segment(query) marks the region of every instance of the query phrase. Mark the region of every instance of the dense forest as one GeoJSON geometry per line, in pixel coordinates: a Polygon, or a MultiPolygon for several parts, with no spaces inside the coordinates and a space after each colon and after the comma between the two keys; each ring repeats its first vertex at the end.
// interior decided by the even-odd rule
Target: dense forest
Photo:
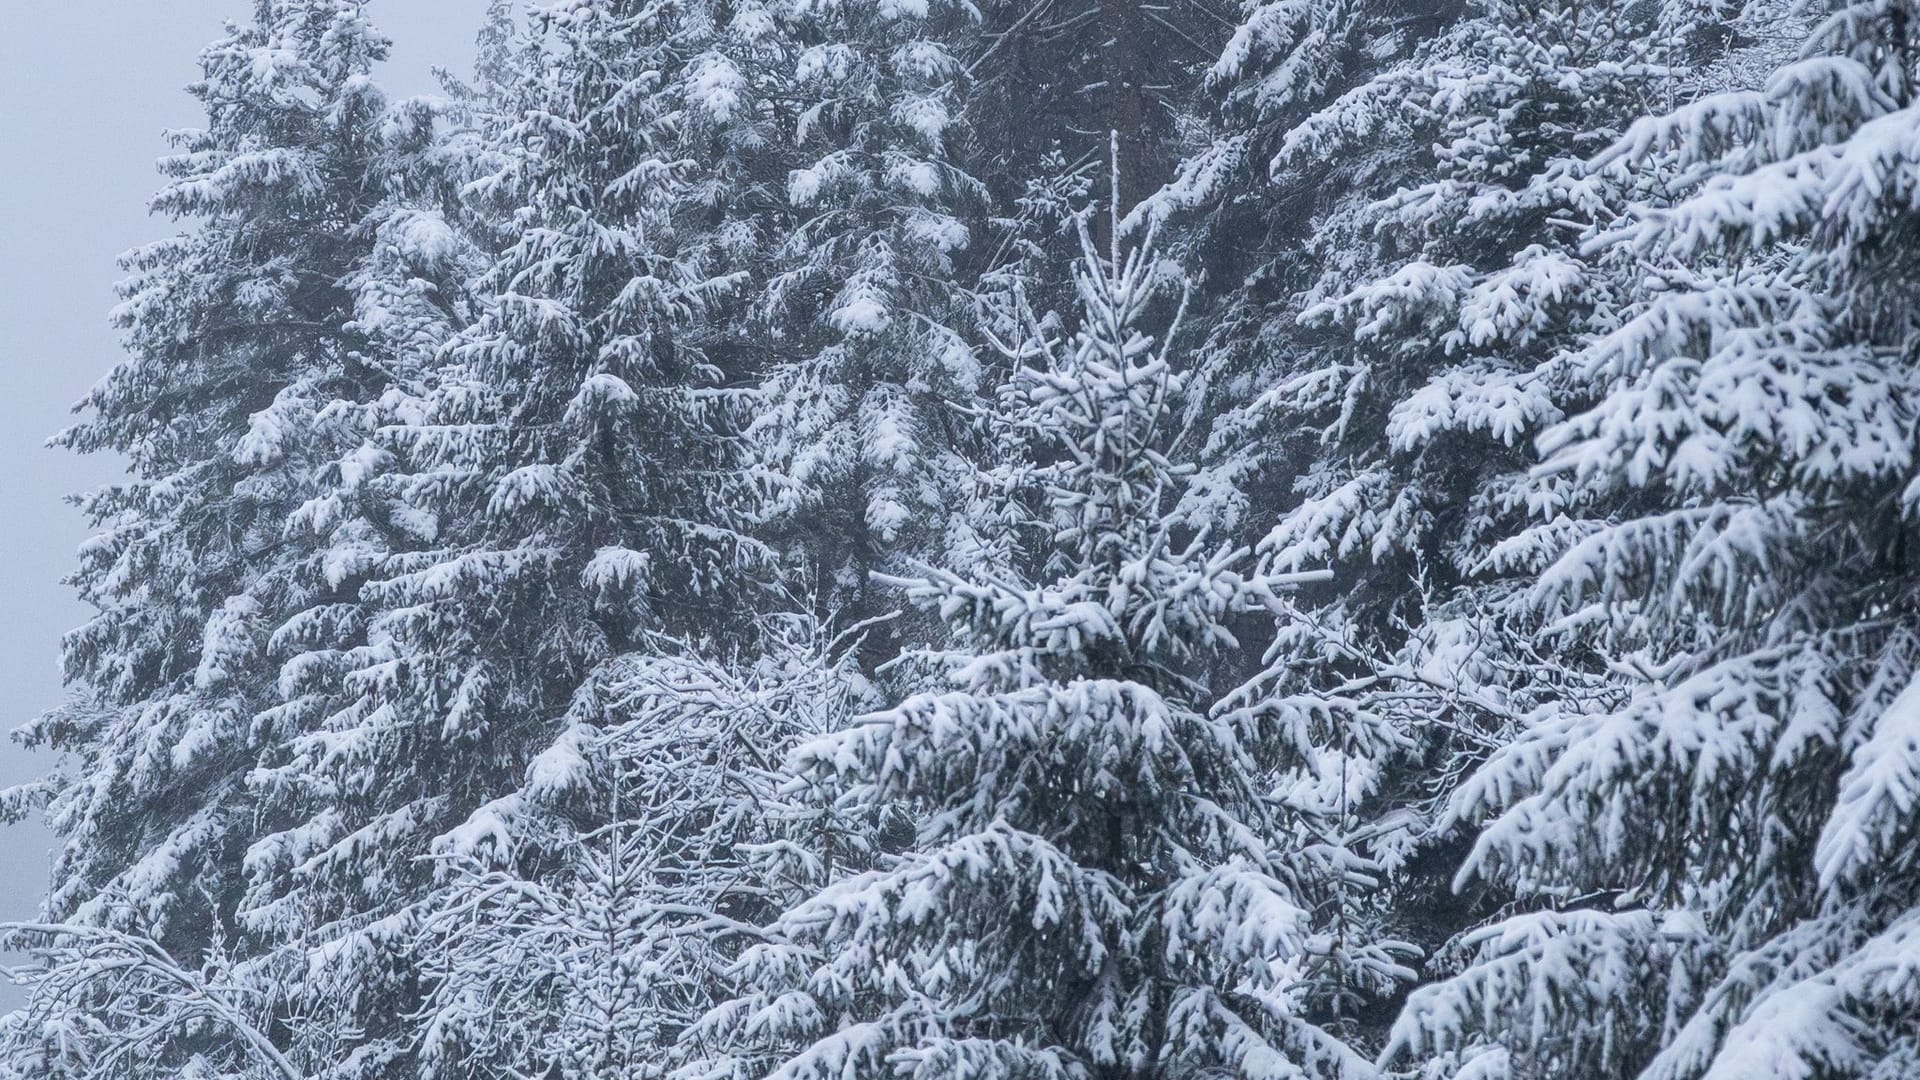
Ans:
{"type": "Polygon", "coordinates": [[[494,0],[473,66],[425,98],[386,96],[373,0],[258,0],[200,55],[202,127],[177,134],[154,205],[176,234],[128,254],[115,315],[125,350],[55,442],[125,461],[123,480],[77,499],[94,527],[70,580],[93,614],[63,639],[67,702],[17,732],[61,764],[0,803],[58,836],[41,921],[9,927],[28,1001],[0,1023],[0,1075],[28,1080],[1603,1080],[1898,1080],[1920,1075],[1920,0],[494,0]]]}

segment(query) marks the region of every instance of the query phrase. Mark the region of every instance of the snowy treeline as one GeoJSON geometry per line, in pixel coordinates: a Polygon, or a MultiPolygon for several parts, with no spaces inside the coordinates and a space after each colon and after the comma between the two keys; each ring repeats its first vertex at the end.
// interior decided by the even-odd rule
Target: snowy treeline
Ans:
{"type": "Polygon", "coordinates": [[[96,527],[71,581],[98,614],[64,639],[69,701],[20,733],[60,752],[58,771],[5,797],[9,815],[46,814],[60,836],[42,922],[13,928],[31,1000],[0,1023],[0,1075],[80,1080],[532,1080],[1367,1080],[1894,1078],[1920,1076],[1920,563],[1920,1],[1756,0],[494,0],[473,70],[423,100],[383,95],[375,0],[260,0],[201,55],[204,127],[177,135],[155,206],[180,232],[128,255],[117,318],[127,349],[57,442],[125,457],[127,479],[78,500],[96,527]]]}

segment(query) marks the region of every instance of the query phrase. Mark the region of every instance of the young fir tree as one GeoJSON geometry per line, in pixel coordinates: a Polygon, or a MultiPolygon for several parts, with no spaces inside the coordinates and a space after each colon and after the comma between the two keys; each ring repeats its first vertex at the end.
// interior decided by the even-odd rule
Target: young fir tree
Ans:
{"type": "MultiPolygon", "coordinates": [[[[1216,272],[1190,419],[1206,439],[1205,460],[1180,509],[1190,523],[1260,537],[1257,549],[1275,570],[1334,567],[1333,583],[1303,590],[1273,652],[1275,690],[1392,732],[1390,737],[1329,747],[1321,768],[1343,782],[1293,788],[1394,877],[1392,890],[1351,897],[1344,917],[1360,936],[1406,937],[1431,948],[1474,919],[1477,897],[1451,898],[1444,884],[1462,841],[1427,829],[1443,796],[1542,702],[1606,697],[1605,678],[1564,677],[1528,636],[1533,622],[1487,551],[1524,512],[1509,499],[1511,471],[1527,462],[1527,437],[1559,416],[1532,367],[1593,328],[1616,287],[1606,268],[1589,267],[1572,234],[1537,237],[1548,220],[1589,215],[1595,195],[1570,166],[1616,135],[1614,116],[1669,89],[1667,36],[1652,10],[1628,14],[1605,5],[1479,3],[1409,12],[1385,5],[1289,4],[1254,9],[1211,73],[1221,97],[1214,141],[1134,214],[1182,230],[1196,258],[1216,272]],[[1260,235],[1267,251],[1242,254],[1246,235],[1260,235]]],[[[1384,1036],[1393,1003],[1359,1001],[1360,1029],[1384,1036]]]]}
{"type": "Polygon", "coordinates": [[[1282,613],[1290,576],[1253,573],[1243,550],[1183,530],[1170,515],[1189,471],[1168,458],[1181,385],[1165,348],[1140,329],[1164,280],[1149,247],[1112,260],[1096,256],[1090,244],[1079,277],[1083,321],[1064,350],[1042,335],[1018,346],[1020,426],[1045,456],[1009,473],[1036,498],[1045,542],[1033,581],[936,573],[899,584],[949,625],[958,645],[944,654],[953,689],[918,695],[798,751],[798,773],[859,804],[907,806],[918,829],[908,849],[825,889],[784,914],[738,966],[744,994],[710,1014],[699,1031],[724,1048],[682,1073],[696,1077],[1009,1076],[1361,1076],[1368,1064],[1332,1034],[1342,983],[1390,981],[1401,974],[1384,942],[1342,940],[1322,917],[1334,889],[1366,881],[1370,868],[1271,795],[1267,762],[1309,762],[1330,733],[1256,684],[1222,691],[1222,660],[1242,648],[1234,636],[1282,613]]]}
{"type": "Polygon", "coordinates": [[[1639,270],[1611,328],[1549,360],[1542,372],[1568,413],[1538,440],[1544,458],[1520,492],[1539,523],[1500,550],[1534,572],[1531,597],[1563,662],[1604,663],[1624,689],[1613,708],[1547,711],[1479,770],[1451,801],[1455,818],[1483,826],[1459,878],[1513,889],[1527,908],[1458,941],[1459,974],[1411,998],[1391,1051],[1439,1076],[1898,1077],[1920,1065],[1915,966],[1914,693],[1916,638],[1907,542],[1913,527],[1916,314],[1912,304],[1916,124],[1914,10],[1889,4],[1839,7],[1810,22],[1768,6],[1746,13],[1743,66],[1762,67],[1764,79],[1636,122],[1593,169],[1663,189],[1665,205],[1624,205],[1583,244],[1595,258],[1618,252],[1639,270]]]}
{"type": "MultiPolygon", "coordinates": [[[[130,255],[117,316],[129,356],[81,402],[90,415],[55,441],[77,451],[123,454],[132,478],[80,500],[101,532],[83,548],[74,583],[97,613],[64,641],[69,703],[26,728],[26,737],[68,755],[57,775],[13,798],[45,802],[62,843],[44,913],[51,919],[133,935],[237,991],[261,1030],[289,1045],[303,1027],[296,1007],[280,1008],[287,934],[252,925],[239,913],[248,884],[246,851],[274,823],[247,781],[268,746],[290,734],[259,719],[278,705],[279,627],[329,598],[309,570],[320,545],[288,528],[301,506],[327,488],[330,464],[359,441],[327,404],[373,401],[393,384],[354,284],[374,272],[387,222],[397,220],[388,106],[368,75],[387,47],[356,0],[258,0],[251,23],[233,26],[201,55],[202,77],[191,89],[208,114],[205,128],[176,135],[182,153],[161,163],[170,180],[153,204],[192,228],[130,255]]],[[[229,1037],[202,1024],[157,1022],[140,1004],[79,998],[39,1002],[8,1022],[6,1054],[32,1056],[43,1075],[223,1075],[250,1059],[229,1037]]]]}

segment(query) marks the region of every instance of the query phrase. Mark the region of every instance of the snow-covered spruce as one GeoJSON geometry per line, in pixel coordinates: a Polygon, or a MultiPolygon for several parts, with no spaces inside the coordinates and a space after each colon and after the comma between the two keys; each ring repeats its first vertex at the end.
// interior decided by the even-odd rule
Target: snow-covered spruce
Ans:
{"type": "Polygon", "coordinates": [[[1899,1077],[1920,1066],[1920,957],[1912,943],[1920,909],[1914,824],[1920,640],[1910,559],[1915,451],[1913,192],[1920,186],[1913,7],[1893,3],[1838,7],[1818,19],[1760,4],[1751,12],[1743,67],[1762,76],[1632,124],[1587,172],[1611,187],[1616,176],[1669,193],[1662,200],[1616,206],[1582,244],[1595,259],[1618,255],[1638,270],[1609,327],[1543,366],[1567,413],[1538,439],[1544,459],[1518,491],[1539,524],[1500,547],[1534,569],[1530,596],[1565,664],[1602,664],[1621,684],[1620,700],[1609,709],[1547,709],[1454,794],[1453,818],[1482,826],[1459,879],[1511,890],[1531,909],[1460,940],[1458,975],[1414,993],[1389,1048],[1396,1060],[1428,1060],[1435,1075],[1711,1077],[1899,1077]]]}
{"type": "MultiPolygon", "coordinates": [[[[394,335],[411,302],[449,267],[419,249],[434,215],[408,198],[417,131],[368,77],[388,46],[354,0],[258,0],[251,17],[205,49],[193,93],[207,113],[204,128],[179,134],[155,208],[188,224],[183,234],[131,253],[117,316],[129,355],[81,402],[88,415],[56,441],[72,449],[123,454],[131,478],[81,501],[100,533],[84,547],[74,583],[97,613],[63,643],[70,701],[24,731],[68,756],[55,776],[10,797],[46,803],[61,845],[46,917],[148,943],[157,955],[219,983],[246,1022],[278,1041],[278,1052],[303,1063],[334,1049],[309,1010],[322,1011],[297,975],[308,924],[293,910],[261,918],[249,898],[261,879],[249,850],[297,814],[252,784],[256,765],[312,732],[313,715],[283,712],[282,665],[308,647],[282,629],[324,615],[332,636],[359,619],[354,598],[326,569],[333,531],[356,529],[357,508],[316,529],[292,527],[295,517],[347,488],[369,430],[368,409],[404,381],[394,335]]],[[[87,951],[55,937],[45,958],[54,970],[5,1028],[5,1057],[36,1062],[34,1076],[115,1077],[229,1075],[256,1060],[225,1026],[132,983],[86,980],[87,951]]]]}
{"type": "Polygon", "coordinates": [[[817,604],[866,616],[888,610],[887,598],[874,595],[870,572],[900,570],[908,559],[967,568],[992,559],[995,548],[971,503],[981,449],[979,426],[967,413],[988,381],[967,330],[973,311],[968,287],[981,268],[985,191],[966,161],[964,46],[978,34],[977,11],[953,0],[906,3],[860,1],[770,5],[770,34],[778,33],[789,66],[774,80],[791,141],[781,157],[785,182],[779,216],[762,222],[770,253],[764,285],[754,296],[759,332],[774,346],[761,378],[765,404],[752,431],[763,460],[788,482],[778,493],[772,533],[807,573],[817,604]]]}
{"type": "Polygon", "coordinates": [[[907,805],[918,825],[912,846],[868,872],[835,882],[782,915],[738,963],[741,996],[713,1011],[695,1031],[724,1050],[692,1063],[682,1077],[1050,1076],[1073,1077],[1367,1075],[1367,1062],[1330,1032],[1343,982],[1390,982],[1404,975],[1387,943],[1341,939],[1324,920],[1331,893],[1368,882],[1370,867],[1269,794],[1270,771],[1280,762],[1310,763],[1333,733],[1254,686],[1218,689],[1218,656],[1241,648],[1232,625],[1255,633],[1286,610],[1280,594],[1300,577],[1250,573],[1248,552],[1183,532],[1170,514],[1189,470],[1168,459],[1181,386],[1170,357],[1142,328],[1168,269],[1144,246],[1116,261],[1091,252],[1077,273],[1083,308],[1077,333],[1063,345],[1040,335],[1016,344],[1021,423],[1044,456],[1022,470],[1044,531],[1036,579],[967,579],[946,572],[896,583],[949,624],[958,644],[942,653],[953,688],[914,696],[796,752],[798,773],[867,806],[907,805]]]}
{"type": "Polygon", "coordinates": [[[765,493],[739,434],[747,391],[709,354],[739,276],[685,218],[706,213],[684,143],[709,134],[683,111],[710,28],[692,12],[598,3],[539,10],[520,34],[488,55],[495,84],[480,88],[476,175],[463,188],[475,243],[500,246],[473,282],[475,317],[443,336],[430,375],[398,401],[376,436],[373,487],[395,502],[388,533],[343,555],[367,614],[358,636],[317,673],[315,694],[326,701],[323,727],[273,766],[273,783],[315,793],[308,815],[254,853],[307,868],[285,895],[315,922],[314,965],[372,1016],[345,1035],[355,1051],[336,1071],[353,1076],[418,1076],[420,1032],[413,1019],[431,985],[411,947],[443,887],[428,857],[438,839],[519,782],[530,762],[551,743],[573,697],[614,656],[650,650],[661,633],[732,644],[751,634],[757,603],[778,575],[772,551],[745,532],[765,493]]]}
{"type": "Polygon", "coordinates": [[[1464,842],[1429,826],[1462,776],[1545,705],[1578,711],[1615,694],[1606,675],[1556,661],[1513,570],[1489,549],[1528,522],[1514,479],[1533,460],[1530,438],[1564,415],[1538,365],[1604,325],[1622,289],[1617,254],[1589,259],[1565,223],[1637,194],[1631,179],[1584,177],[1578,163],[1619,135],[1626,112],[1684,89],[1676,59],[1686,50],[1673,11],[1571,3],[1486,3],[1414,13],[1374,5],[1288,4],[1255,8],[1210,76],[1223,90],[1212,143],[1134,215],[1179,226],[1207,257],[1228,258],[1237,250],[1218,230],[1248,228],[1249,207],[1265,209],[1263,265],[1220,295],[1204,350],[1195,425],[1207,433],[1201,468],[1181,508],[1192,522],[1249,535],[1274,569],[1335,568],[1334,585],[1302,591],[1275,655],[1276,687],[1377,735],[1352,741],[1327,762],[1346,779],[1322,793],[1390,874],[1392,891],[1352,917],[1432,948],[1486,914],[1479,896],[1453,897],[1445,886],[1464,842]]]}

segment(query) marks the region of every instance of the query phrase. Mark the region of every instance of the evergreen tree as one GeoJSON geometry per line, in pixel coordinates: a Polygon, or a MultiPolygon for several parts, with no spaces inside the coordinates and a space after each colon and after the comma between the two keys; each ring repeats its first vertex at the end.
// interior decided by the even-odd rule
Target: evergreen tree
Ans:
{"type": "Polygon", "coordinates": [[[765,375],[768,408],[756,430],[765,459],[792,484],[780,502],[782,537],[813,574],[808,587],[823,608],[878,615],[879,601],[868,596],[870,571],[903,569],[902,557],[966,567],[991,561],[1002,548],[990,525],[968,513],[983,452],[971,410],[991,381],[966,334],[974,309],[970,286],[981,270],[983,188],[961,155],[965,76],[956,45],[977,30],[970,4],[852,1],[799,5],[779,21],[791,49],[791,68],[776,84],[787,99],[793,144],[787,181],[788,222],[759,307],[777,358],[765,375]]]}
{"type": "Polygon", "coordinates": [[[1011,350],[1028,364],[1019,372],[1020,423],[1046,457],[1014,472],[1038,499],[1047,541],[1033,582],[938,573],[900,584],[949,624],[959,646],[943,654],[953,689],[918,695],[798,751],[798,771],[859,804],[907,806],[918,828],[909,848],[823,890],[784,914],[739,964],[747,992],[703,1021],[705,1032],[733,1048],[687,1071],[685,1076],[1034,1076],[1367,1075],[1367,1063],[1324,1029],[1345,980],[1390,981],[1402,974],[1385,943],[1339,940],[1320,919],[1335,883],[1365,881],[1369,867],[1269,795],[1263,761],[1309,761],[1327,731],[1253,686],[1223,693],[1214,688],[1220,657],[1240,647],[1231,629],[1280,614],[1289,577],[1246,572],[1244,551],[1183,532],[1170,514],[1187,471],[1166,456],[1180,386],[1165,349],[1140,330],[1165,268],[1143,248],[1116,262],[1090,252],[1079,274],[1083,322],[1064,352],[1042,335],[1011,350]]]}
{"type": "Polygon", "coordinates": [[[1890,1077],[1911,1072],[1920,1055],[1913,1022],[1912,690],[1915,643],[1905,548],[1913,471],[1912,266],[1913,11],[1894,4],[1838,8],[1812,21],[1767,6],[1748,11],[1728,90],[1635,122],[1589,172],[1663,194],[1598,220],[1582,246],[1595,258],[1617,257],[1637,270],[1610,326],[1547,360],[1540,373],[1567,413],[1538,439],[1544,459],[1517,492],[1538,523],[1501,547],[1531,574],[1531,599],[1563,664],[1589,655],[1621,684],[1606,708],[1548,708],[1457,791],[1450,814],[1482,827],[1459,878],[1514,890],[1523,906],[1457,942],[1459,974],[1412,997],[1393,1044],[1441,1075],[1890,1077]],[[1740,73],[1758,68],[1765,84],[1740,88],[1740,73]]]}
{"type": "MultiPolygon", "coordinates": [[[[1445,885],[1468,842],[1456,829],[1433,826],[1462,777],[1540,712],[1606,708],[1619,699],[1617,681],[1580,643],[1539,638],[1545,620],[1526,599],[1524,558],[1502,542],[1528,523],[1522,472],[1535,460],[1530,442],[1568,407],[1542,362],[1606,329],[1639,270],[1628,254],[1582,251],[1579,222],[1611,218],[1611,207],[1658,194],[1640,177],[1589,174],[1581,160],[1615,139],[1632,112],[1725,74],[1681,66],[1706,60],[1719,17],[1686,4],[1627,6],[1552,3],[1476,3],[1391,18],[1374,9],[1378,70],[1301,116],[1302,100],[1325,86],[1306,82],[1308,48],[1275,69],[1294,81],[1250,84],[1225,101],[1226,137],[1147,208],[1180,222],[1184,203],[1216,186],[1193,210],[1230,222],[1231,161],[1257,145],[1276,197],[1316,206],[1313,238],[1292,256],[1283,251],[1221,306],[1210,345],[1209,462],[1187,511],[1198,520],[1265,531],[1260,550],[1281,569],[1333,565],[1337,585],[1302,593],[1303,620],[1282,646],[1283,685],[1333,711],[1378,717],[1403,738],[1341,761],[1353,781],[1343,817],[1394,877],[1391,898],[1356,916],[1431,948],[1488,914],[1503,898],[1497,889],[1452,896],[1445,885]],[[1275,102],[1272,127],[1232,125],[1265,95],[1275,102]],[[1263,303],[1283,284],[1299,291],[1263,303]]],[[[1201,231],[1197,243],[1226,259],[1232,242],[1201,231]]],[[[1390,1009],[1373,1010],[1366,1025],[1383,1035],[1390,1009]]],[[[1317,41],[1308,21],[1288,40],[1317,41]]]]}
{"type": "Polygon", "coordinates": [[[1611,681],[1576,650],[1563,661],[1534,637],[1542,624],[1515,582],[1516,559],[1500,543],[1526,523],[1515,474],[1532,463],[1530,438],[1564,415],[1542,362],[1608,326],[1634,268],[1616,253],[1584,253],[1569,222],[1606,215],[1605,206],[1645,194],[1630,179],[1589,177],[1579,162],[1619,135],[1616,116],[1682,90],[1674,63],[1687,48],[1659,11],[1552,2],[1475,4],[1403,62],[1353,88],[1294,128],[1278,161],[1289,173],[1306,160],[1358,158],[1380,136],[1417,150],[1396,161],[1374,153],[1374,180],[1325,214],[1315,243],[1323,270],[1292,311],[1262,328],[1276,356],[1273,382],[1228,421],[1215,495],[1270,466],[1293,470],[1294,497],[1261,543],[1281,568],[1334,564],[1341,586],[1310,597],[1313,615],[1288,652],[1293,682],[1335,708],[1391,717],[1413,753],[1352,764],[1368,779],[1355,787],[1382,803],[1368,817],[1409,810],[1373,849],[1405,874],[1403,895],[1388,918],[1424,945],[1436,945],[1475,913],[1467,907],[1435,901],[1460,838],[1425,828],[1465,769],[1505,742],[1540,707],[1569,711],[1613,700],[1611,681]]]}
{"type": "MultiPolygon", "coordinates": [[[[356,0],[258,0],[251,23],[233,26],[201,55],[202,78],[190,88],[206,110],[206,127],[174,136],[182,152],[161,164],[170,180],[153,205],[192,228],[130,254],[117,315],[129,356],[80,403],[91,414],[55,441],[76,451],[121,453],[132,478],[79,500],[100,533],[83,548],[74,584],[97,613],[63,643],[69,702],[26,728],[26,738],[69,755],[55,776],[13,795],[16,810],[44,801],[62,843],[44,913],[50,919],[142,940],[183,966],[219,974],[273,1039],[298,1040],[299,1009],[281,1008],[288,936],[245,917],[250,845],[276,826],[249,778],[271,746],[297,734],[264,719],[279,705],[280,627],[332,599],[313,571],[320,546],[290,527],[302,508],[330,486],[326,473],[359,439],[330,403],[369,403],[394,385],[364,303],[379,261],[404,229],[392,179],[399,154],[387,104],[368,76],[388,47],[356,0]]],[[[243,1048],[201,1024],[160,1021],[88,993],[42,1002],[9,1020],[6,1053],[59,1076],[220,1075],[248,1059],[243,1048]]],[[[76,955],[51,941],[55,966],[76,955]]]]}
{"type": "Polygon", "coordinates": [[[614,656],[650,653],[665,634],[734,645],[750,637],[756,608],[779,584],[772,552],[746,533],[768,494],[739,436],[748,397],[724,347],[726,304],[742,278],[706,228],[713,198],[689,144],[721,145],[704,12],[669,4],[566,4],[538,11],[513,45],[489,50],[490,82],[476,91],[481,128],[467,151],[479,173],[464,186],[477,243],[501,246],[471,287],[476,315],[442,344],[423,380],[390,398],[365,460],[367,491],[387,504],[390,532],[336,543],[337,573],[369,611],[353,638],[306,669],[319,730],[289,746],[270,771],[281,790],[308,792],[307,814],[254,856],[289,868],[255,903],[298,908],[309,933],[315,984],[331,986],[356,1034],[339,1076],[418,1075],[416,1010],[431,991],[419,926],[448,886],[425,855],[477,810],[513,787],[565,724],[569,703],[614,656]]]}

